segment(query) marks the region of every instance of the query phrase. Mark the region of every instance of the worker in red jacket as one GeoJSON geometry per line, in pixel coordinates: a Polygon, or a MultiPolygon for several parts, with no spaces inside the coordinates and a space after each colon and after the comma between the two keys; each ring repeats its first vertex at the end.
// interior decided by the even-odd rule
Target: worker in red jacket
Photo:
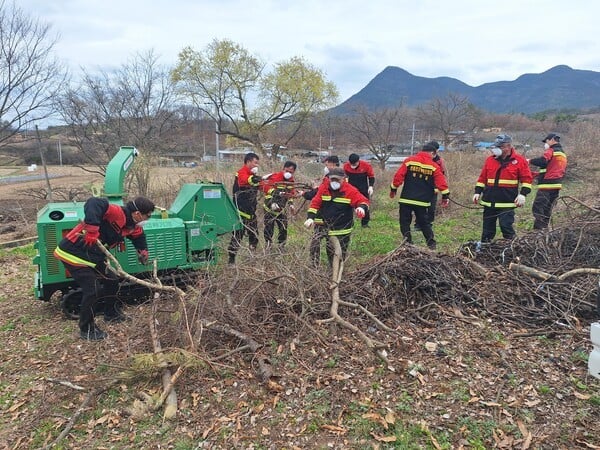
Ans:
{"type": "Polygon", "coordinates": [[[80,337],[85,340],[101,340],[107,337],[106,333],[95,324],[95,317],[100,291],[104,302],[104,321],[116,323],[127,319],[116,305],[119,277],[107,268],[106,256],[96,244],[98,241],[109,248],[124,245],[124,237],[130,239],[137,251],[140,264],[147,264],[149,255],[144,230],[140,225],[149,218],[155,208],[154,203],[145,197],[138,197],[122,206],[110,203],[106,198],[92,197],[84,203],[84,220],[74,228],[63,238],[54,252],[55,257],[60,260],[82,291],[82,297],[79,318],[80,337]],[[99,289],[102,284],[103,290],[99,289]]]}
{"type": "MultiPolygon", "coordinates": [[[[360,193],[367,198],[370,199],[373,194],[375,175],[372,165],[368,162],[360,159],[358,154],[354,153],[349,155],[348,161],[344,164],[343,168],[349,183],[358,189],[360,193]]],[[[367,211],[366,215],[361,221],[362,227],[368,227],[370,219],[370,211],[367,211]]]]}
{"type": "MultiPolygon", "coordinates": [[[[315,196],[312,200],[307,213],[307,219],[304,224],[308,229],[313,226],[317,217],[321,218],[328,236],[334,236],[338,238],[342,251],[342,259],[346,259],[347,249],[350,242],[350,236],[354,225],[353,218],[355,212],[358,219],[364,218],[369,208],[369,200],[354,187],[345,180],[345,174],[342,168],[334,168],[329,171],[325,180],[321,183],[315,196]]],[[[334,253],[334,248],[328,239],[326,248],[329,264],[332,265],[334,253]]]]}
{"type": "Polygon", "coordinates": [[[567,157],[560,143],[560,136],[555,133],[549,133],[542,141],[545,147],[545,151],[541,157],[531,159],[529,163],[540,168],[538,178],[538,190],[532,206],[532,212],[535,219],[533,229],[544,229],[548,227],[553,207],[562,187],[562,181],[566,171],[567,163],[567,157]]]}
{"type": "Polygon", "coordinates": [[[484,206],[483,217],[483,228],[480,242],[490,242],[496,235],[496,224],[498,220],[502,234],[505,239],[513,239],[516,234],[513,226],[514,222],[514,208],[524,206],[527,196],[531,191],[532,175],[527,161],[522,155],[518,154],[512,145],[512,139],[509,135],[503,134],[497,136],[490,156],[486,159],[476,184],[473,199],[474,204],[480,204],[484,206]]]}
{"type": "Polygon", "coordinates": [[[263,207],[265,211],[264,216],[264,231],[265,244],[268,248],[271,246],[276,225],[278,230],[278,242],[280,247],[284,247],[287,239],[288,219],[286,209],[289,206],[293,213],[293,198],[299,194],[294,188],[294,174],[297,168],[297,164],[292,161],[286,161],[281,171],[263,176],[263,183],[262,188],[265,195],[264,200],[263,207]]]}
{"type": "Polygon", "coordinates": [[[258,190],[262,180],[258,173],[259,156],[255,153],[250,152],[245,155],[244,160],[244,164],[238,171],[235,177],[232,191],[234,201],[243,224],[242,228],[233,232],[228,249],[228,263],[233,264],[238,251],[246,231],[248,232],[249,242],[249,246],[251,250],[257,249],[258,241],[258,226],[256,214],[258,190]]]}
{"type": "Polygon", "coordinates": [[[427,142],[416,155],[406,158],[395,174],[390,187],[390,198],[395,198],[398,187],[403,186],[399,200],[399,220],[401,233],[408,243],[413,243],[410,228],[413,212],[416,219],[416,223],[420,228],[426,240],[427,246],[432,250],[436,248],[436,243],[431,225],[427,219],[427,210],[430,206],[436,188],[442,193],[442,206],[447,207],[449,203],[449,190],[444,176],[440,168],[433,160],[433,155],[437,150],[433,144],[427,142]]]}

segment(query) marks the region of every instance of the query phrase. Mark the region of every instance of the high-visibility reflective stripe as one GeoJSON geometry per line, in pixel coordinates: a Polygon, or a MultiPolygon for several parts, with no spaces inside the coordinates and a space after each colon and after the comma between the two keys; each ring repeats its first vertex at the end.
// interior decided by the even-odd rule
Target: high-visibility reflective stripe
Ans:
{"type": "Polygon", "coordinates": [[[352,228],[348,229],[336,230],[330,230],[328,233],[328,235],[332,236],[345,235],[349,234],[352,232],[352,228]]]}
{"type": "Polygon", "coordinates": [[[321,218],[315,218],[314,221],[315,224],[324,224],[324,220],[321,218]]]}
{"type": "Polygon", "coordinates": [[[419,206],[423,206],[427,207],[431,206],[431,203],[429,202],[425,202],[414,200],[405,199],[401,198],[400,200],[399,198],[399,203],[408,204],[419,206]]]}
{"type": "Polygon", "coordinates": [[[416,161],[412,161],[405,164],[408,166],[417,166],[425,169],[432,170],[432,171],[437,169],[433,166],[428,164],[424,164],[416,161]]]}
{"type": "Polygon", "coordinates": [[[532,186],[531,183],[522,183],[522,188],[530,188],[530,190],[532,186]]]}
{"type": "Polygon", "coordinates": [[[541,174],[546,172],[548,170],[545,168],[543,168],[539,170],[540,175],[541,174]]]}
{"type": "MultiPolygon", "coordinates": [[[[498,208],[516,208],[516,205],[513,203],[501,203],[497,202],[493,204],[493,207],[498,208]]],[[[480,204],[484,206],[491,207],[492,207],[492,203],[490,202],[484,201],[480,201],[480,204]]]]}
{"type": "Polygon", "coordinates": [[[449,189],[446,189],[440,192],[443,194],[449,194],[450,190],[449,192],[449,189]]]}
{"type": "MultiPolygon", "coordinates": [[[[517,180],[499,179],[498,182],[498,184],[504,184],[517,185],[519,181],[517,180]]],[[[487,181],[488,185],[494,185],[495,181],[495,179],[488,179],[487,181]]]]}
{"type": "Polygon", "coordinates": [[[566,158],[566,154],[563,152],[558,151],[554,151],[553,154],[554,157],[557,157],[566,158]]]}
{"type": "Polygon", "coordinates": [[[306,211],[309,213],[314,213],[315,215],[318,211],[318,210],[314,208],[310,208],[306,211]]]}
{"type": "Polygon", "coordinates": [[[351,202],[352,201],[348,198],[339,197],[335,198],[333,200],[334,203],[350,204],[351,202]]]}
{"type": "Polygon", "coordinates": [[[484,188],[485,186],[485,184],[481,182],[477,182],[476,185],[476,187],[480,187],[484,188]]]}
{"type": "Polygon", "coordinates": [[[390,185],[390,189],[395,190],[397,190],[398,186],[395,186],[392,182],[390,185]]]}
{"type": "Polygon", "coordinates": [[[238,210],[238,212],[241,217],[249,220],[252,219],[253,216],[242,211],[238,210]]]}
{"type": "Polygon", "coordinates": [[[61,260],[66,262],[74,266],[82,266],[95,267],[96,265],[95,263],[85,260],[64,251],[58,247],[54,251],[54,256],[61,260]]]}
{"type": "Polygon", "coordinates": [[[545,184],[543,183],[539,185],[538,189],[543,190],[547,190],[560,189],[562,188],[562,184],[558,183],[559,184],[545,184]]]}
{"type": "Polygon", "coordinates": [[[284,211],[274,211],[270,208],[267,205],[263,204],[263,209],[264,207],[265,212],[267,212],[273,215],[277,215],[282,214],[280,213],[284,211]]]}
{"type": "Polygon", "coordinates": [[[322,201],[329,201],[331,200],[331,196],[328,196],[324,195],[320,198],[322,198],[322,201]]]}

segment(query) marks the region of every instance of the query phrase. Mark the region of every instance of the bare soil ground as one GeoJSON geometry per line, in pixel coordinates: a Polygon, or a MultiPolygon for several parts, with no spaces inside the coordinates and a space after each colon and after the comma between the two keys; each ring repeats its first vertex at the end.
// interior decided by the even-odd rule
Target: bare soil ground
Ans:
{"type": "MultiPolygon", "coordinates": [[[[0,449],[43,448],[54,442],[64,428],[70,430],[55,448],[102,449],[174,448],[255,449],[456,449],[460,448],[543,449],[600,448],[600,381],[587,375],[586,358],[590,350],[588,321],[574,318],[574,328],[531,329],[450,308],[442,308],[436,320],[414,320],[394,314],[384,320],[395,331],[388,334],[390,371],[347,330],[330,324],[316,325],[286,340],[277,328],[261,330],[261,334],[275,336],[260,352],[268,358],[274,375],[268,384],[257,377],[257,360],[241,350],[211,362],[196,358],[196,363],[185,369],[177,385],[178,411],[175,420],[162,421],[161,410],[136,417],[131,410],[140,393],[160,395],[160,374],[153,370],[136,371],[134,380],[120,377],[132,368],[132,356],[153,352],[147,325],[153,314],[148,304],[126,307],[133,321],[116,325],[98,323],[109,332],[108,340],[92,344],[79,339],[75,322],[64,319],[56,301],[46,303],[35,300],[32,293],[34,267],[29,254],[11,250],[0,255],[0,411],[0,449]],[[115,378],[122,381],[100,392],[93,392],[115,378]]],[[[2,234],[2,241],[29,236],[39,203],[27,194],[44,188],[44,182],[6,186],[0,184],[0,200],[13,219],[2,219],[0,225],[18,224],[16,231],[2,234]]],[[[177,301],[167,298],[160,308],[160,337],[165,348],[179,346],[174,332],[182,319],[172,317],[178,309],[177,301]]],[[[70,174],[64,191],[91,183],[90,174],[70,174]]],[[[375,340],[384,333],[380,328],[362,324],[375,340]]],[[[220,334],[207,339],[213,345],[233,341],[220,334]]],[[[185,178],[189,172],[184,170],[176,175],[185,178]]],[[[216,272],[226,278],[221,266],[216,272]]],[[[309,272],[315,278],[323,274],[309,272]]]]}

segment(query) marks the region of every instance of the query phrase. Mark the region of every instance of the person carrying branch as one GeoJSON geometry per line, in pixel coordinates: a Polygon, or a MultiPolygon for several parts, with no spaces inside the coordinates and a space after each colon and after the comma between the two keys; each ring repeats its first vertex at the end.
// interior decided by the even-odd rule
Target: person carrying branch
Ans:
{"type": "MultiPolygon", "coordinates": [[[[320,185],[313,199],[307,212],[307,219],[304,223],[305,227],[310,228],[315,224],[315,219],[319,217],[323,220],[323,226],[328,236],[334,236],[338,238],[342,252],[342,260],[345,260],[352,230],[354,225],[353,217],[355,213],[358,219],[364,218],[369,208],[369,200],[345,179],[345,173],[343,169],[337,167],[329,170],[325,180],[320,185]]],[[[329,265],[332,266],[335,249],[328,239],[326,247],[329,265]]]]}
{"type": "Polygon", "coordinates": [[[236,174],[232,190],[234,200],[243,225],[240,229],[233,232],[228,249],[228,264],[234,264],[236,255],[246,232],[248,232],[250,250],[255,250],[258,244],[258,226],[256,214],[258,190],[262,180],[258,173],[259,156],[255,153],[250,152],[245,155],[244,160],[244,165],[240,168],[236,174]]]}
{"type": "Polygon", "coordinates": [[[294,181],[294,175],[297,165],[294,161],[286,161],[283,166],[283,170],[278,172],[263,176],[263,191],[265,194],[263,206],[265,211],[264,216],[264,231],[265,244],[268,248],[271,246],[276,225],[278,230],[278,241],[280,248],[284,248],[287,238],[288,220],[286,209],[289,206],[293,214],[293,197],[297,195],[293,185],[294,181]]]}
{"type": "Polygon", "coordinates": [[[436,243],[432,227],[427,217],[427,210],[431,205],[435,190],[438,189],[442,195],[442,207],[447,207],[449,203],[449,191],[445,177],[439,165],[432,160],[437,149],[433,144],[427,142],[416,155],[406,158],[395,174],[390,187],[390,198],[394,198],[399,187],[403,186],[399,199],[399,220],[401,233],[408,243],[412,243],[411,226],[413,212],[416,219],[416,223],[420,228],[426,240],[427,246],[432,250],[436,249],[436,243]]]}
{"type": "Polygon", "coordinates": [[[516,234],[513,226],[515,217],[514,210],[525,205],[526,197],[531,191],[532,175],[527,160],[514,149],[511,136],[504,134],[497,136],[492,149],[492,154],[486,160],[476,183],[473,204],[481,204],[483,208],[483,226],[481,238],[481,243],[490,243],[496,234],[496,222],[498,222],[504,239],[514,239],[516,234]]]}
{"type": "Polygon", "coordinates": [[[109,248],[123,245],[125,236],[129,239],[137,250],[139,262],[144,265],[148,263],[149,253],[142,223],[147,220],[155,209],[154,203],[147,198],[140,196],[122,206],[110,203],[107,198],[91,197],[84,203],[84,219],[63,238],[54,252],[54,256],[60,260],[82,291],[82,297],[79,318],[80,339],[92,341],[105,339],[108,335],[96,325],[95,318],[99,298],[101,293],[104,304],[104,321],[111,323],[118,323],[128,319],[117,306],[117,297],[119,277],[109,269],[105,255],[97,245],[98,242],[109,248]]]}
{"type": "MultiPolygon", "coordinates": [[[[320,264],[321,242],[323,239],[327,239],[327,229],[324,225],[323,219],[318,215],[314,217],[314,222],[313,227],[314,231],[310,241],[309,249],[312,265],[316,267],[320,264]]],[[[323,170],[324,177],[318,185],[312,189],[305,192],[302,195],[305,200],[312,201],[316,194],[321,183],[328,180],[327,176],[330,171],[340,166],[340,161],[338,155],[330,155],[323,161],[324,165],[323,170]]]]}
{"type": "Polygon", "coordinates": [[[560,136],[555,133],[550,133],[542,140],[545,150],[542,156],[529,160],[529,163],[540,168],[538,175],[538,189],[532,207],[532,212],[535,218],[533,229],[540,230],[548,227],[553,208],[562,186],[562,181],[566,171],[567,163],[567,157],[560,142],[560,136]]]}

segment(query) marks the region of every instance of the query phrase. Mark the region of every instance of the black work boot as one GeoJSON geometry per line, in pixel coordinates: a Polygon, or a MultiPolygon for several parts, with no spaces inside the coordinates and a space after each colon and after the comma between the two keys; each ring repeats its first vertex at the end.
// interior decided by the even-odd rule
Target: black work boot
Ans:
{"type": "Polygon", "coordinates": [[[96,341],[105,339],[108,335],[94,324],[90,324],[90,325],[80,330],[80,338],[84,340],[92,341],[96,341]]]}
{"type": "Polygon", "coordinates": [[[131,321],[131,317],[127,316],[117,309],[114,313],[105,313],[104,316],[104,321],[110,323],[121,323],[127,321],[131,321]]]}

